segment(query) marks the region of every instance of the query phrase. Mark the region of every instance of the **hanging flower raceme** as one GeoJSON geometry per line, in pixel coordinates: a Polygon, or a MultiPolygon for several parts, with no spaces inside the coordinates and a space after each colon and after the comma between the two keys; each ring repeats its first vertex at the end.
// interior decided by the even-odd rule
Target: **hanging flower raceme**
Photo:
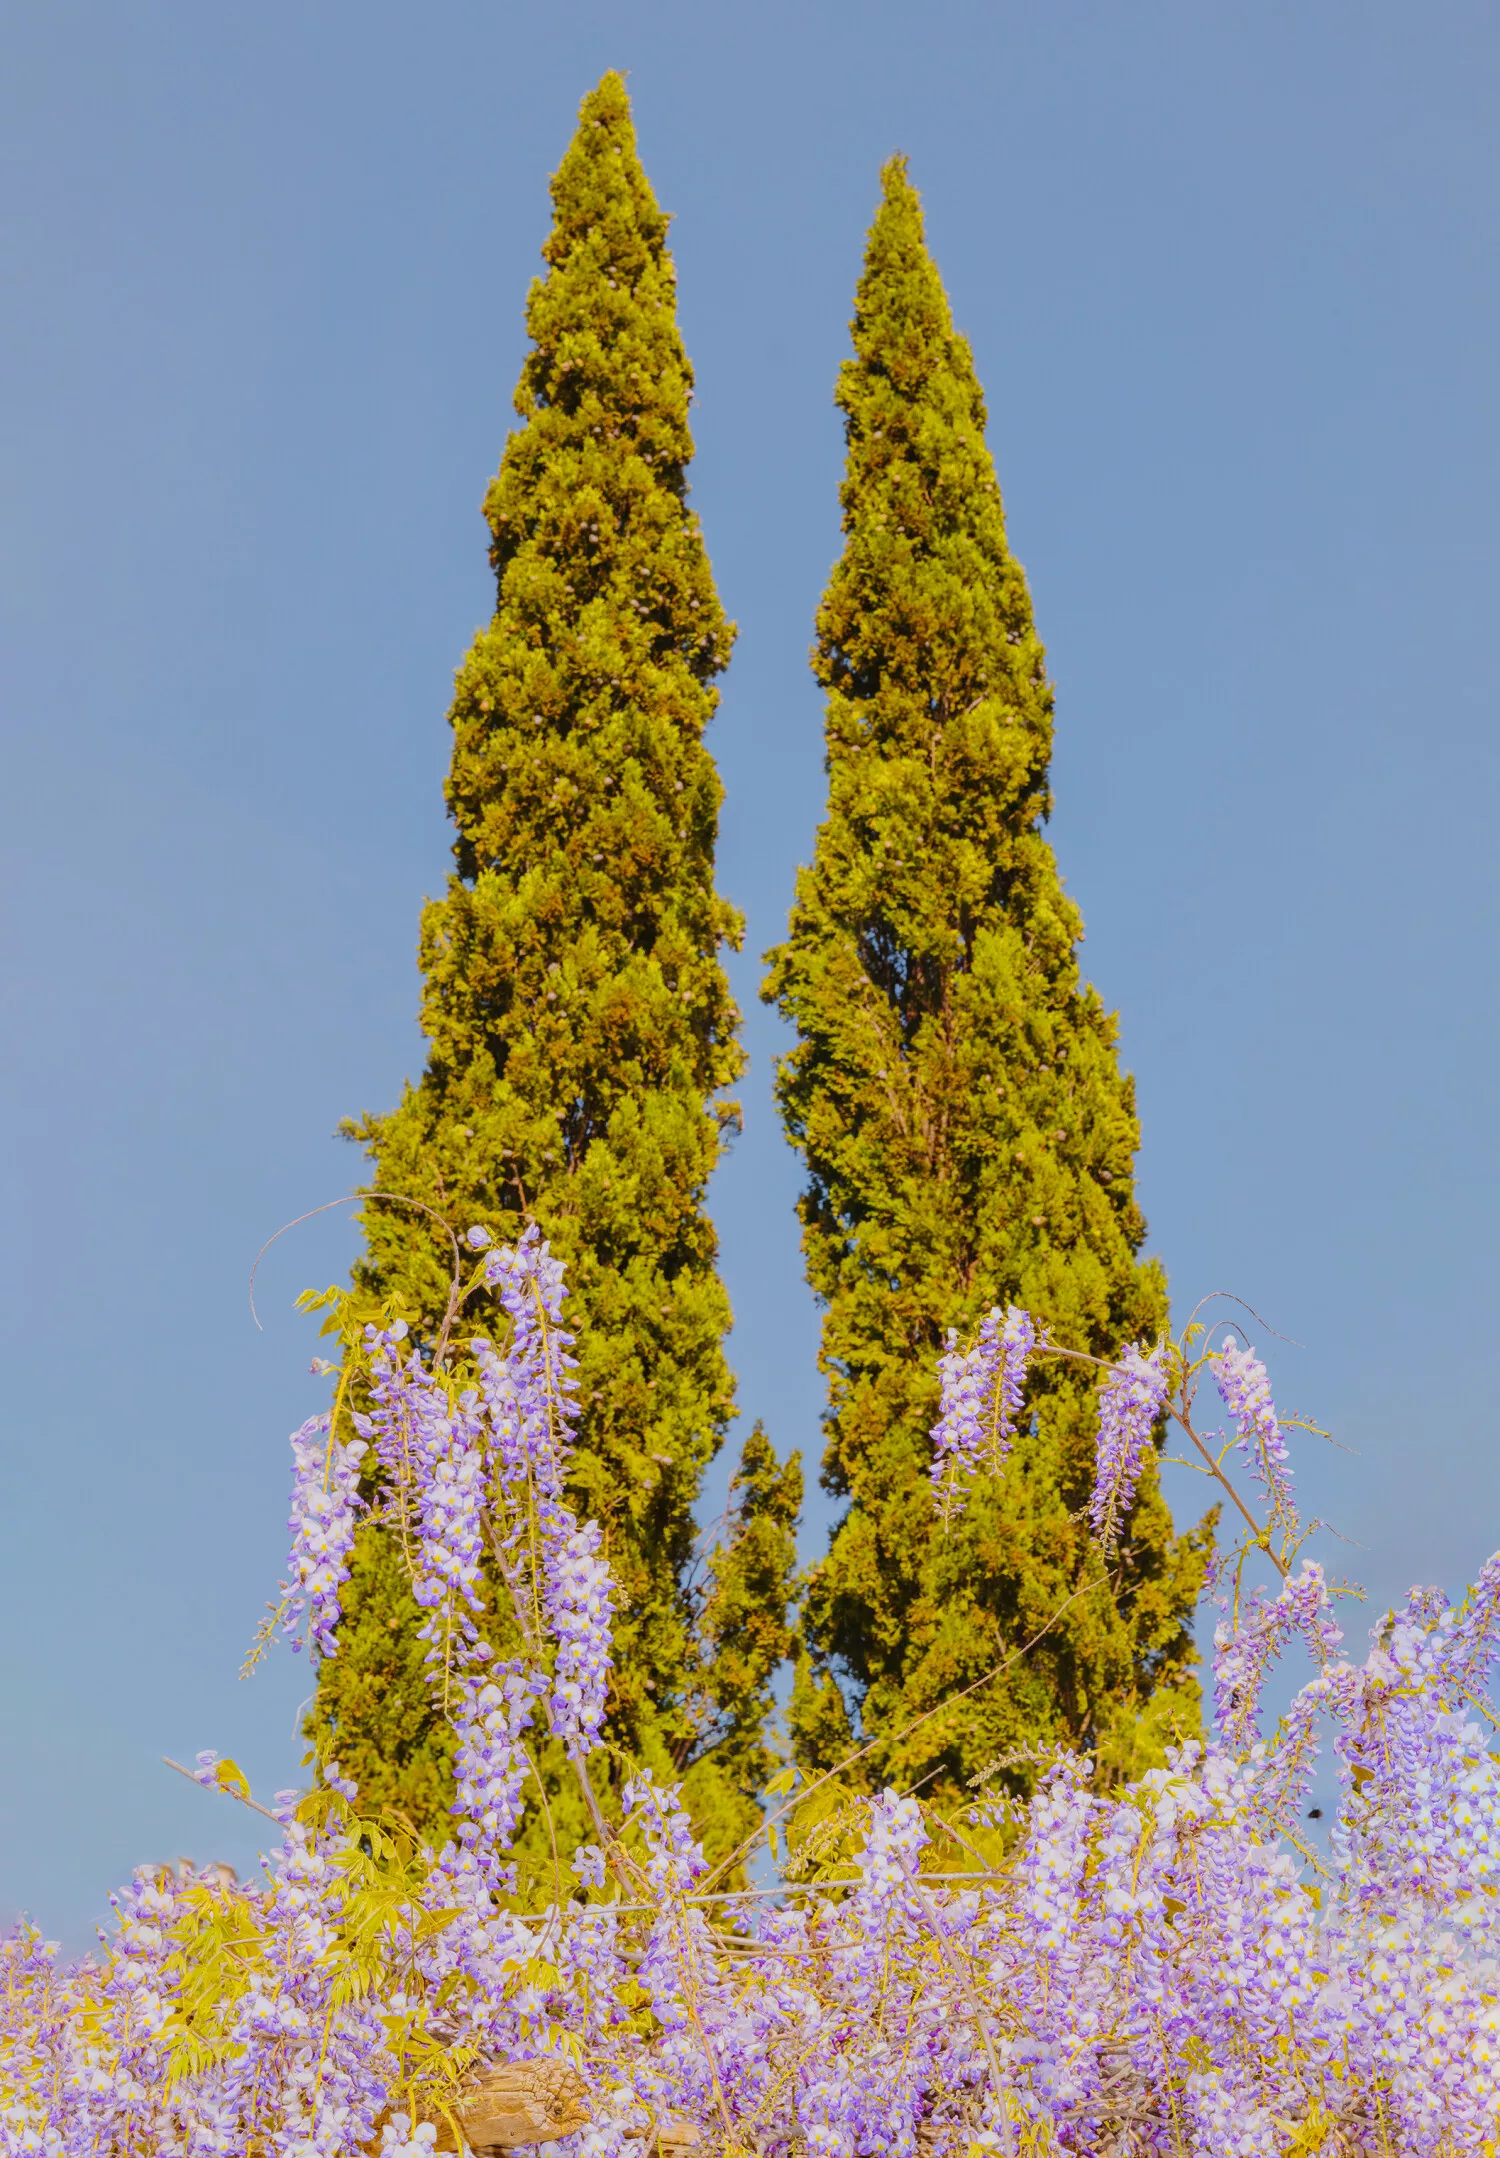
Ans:
{"type": "Polygon", "coordinates": [[[487,1461],[475,1390],[467,1390],[448,1410],[447,1416],[423,1427],[428,1451],[422,1465],[417,1511],[417,1534],[421,1558],[416,1592],[418,1601],[436,1605],[450,1598],[476,1612],[484,1607],[481,1585],[482,1525],[487,1461]]]}
{"type": "Polygon", "coordinates": [[[984,1316],[972,1348],[961,1350],[956,1333],[949,1331],[947,1351],[939,1361],[940,1417],[931,1434],[935,1452],[930,1473],[947,1516],[963,1510],[970,1481],[982,1468],[998,1475],[1008,1455],[1023,1403],[1027,1367],[1041,1339],[1030,1314],[1012,1305],[1003,1316],[997,1307],[984,1316]]]}
{"type": "Polygon", "coordinates": [[[846,1982],[873,1983],[894,1939],[907,1946],[923,1929],[913,1886],[921,1852],[931,1839],[921,1808],[910,1798],[885,1789],[870,1800],[868,1833],[858,1859],[860,1883],[851,1900],[850,1923],[845,1931],[851,1942],[838,1968],[846,1982]]]}
{"type": "Polygon", "coordinates": [[[561,1496],[563,1466],[577,1414],[573,1336],[564,1328],[565,1270],[532,1223],[515,1246],[493,1251],[486,1262],[485,1275],[510,1323],[510,1339],[503,1356],[481,1355],[500,1477],[507,1485],[529,1479],[539,1493],[553,1499],[561,1496]]]}
{"type": "Polygon", "coordinates": [[[290,1439],[294,1459],[289,1582],[283,1584],[284,1630],[296,1651],[303,1646],[300,1621],[307,1614],[306,1642],[327,1658],[335,1653],[341,1588],[349,1576],[349,1561],[361,1499],[358,1490],[360,1463],[367,1449],[362,1439],[341,1443],[331,1435],[331,1416],[326,1413],[307,1421],[290,1439]]]}
{"type": "Polygon", "coordinates": [[[426,1661],[445,1687],[455,1663],[470,1661],[479,1639],[473,1618],[484,1608],[481,1567],[484,1510],[489,1463],[478,1389],[468,1388],[457,1395],[425,1366],[419,1353],[405,1353],[408,1328],[400,1320],[387,1329],[365,1328],[370,1370],[371,1411],[355,1416],[356,1428],[372,1443],[386,1479],[389,1508],[409,1556],[413,1597],[426,1614],[418,1636],[428,1643],[426,1661]]]}
{"type": "Polygon", "coordinates": [[[564,1463],[576,1414],[573,1337],[562,1324],[566,1272],[532,1224],[517,1245],[492,1252],[485,1264],[485,1280],[495,1290],[511,1331],[504,1355],[497,1354],[488,1339],[478,1338],[471,1345],[478,1359],[499,1479],[506,1486],[528,1482],[543,1496],[560,1498],[564,1463]]]}
{"type": "Polygon", "coordinates": [[[1212,1361],[1219,1392],[1236,1426],[1239,1447],[1271,1509],[1275,1524],[1291,1526],[1296,1518],[1288,1447],[1273,1404],[1266,1368],[1249,1347],[1241,1348],[1231,1332],[1212,1361]]]}
{"type": "Polygon", "coordinates": [[[1226,1619],[1216,1628],[1214,1676],[1216,1719],[1222,1740],[1233,1749],[1247,1749],[1259,1742],[1259,1706],[1267,1675],[1290,1641],[1300,1637],[1316,1660],[1325,1665],[1341,1643],[1342,1633],[1332,1618],[1327,1585],[1320,1563],[1308,1559],[1296,1575],[1285,1577],[1274,1600],[1248,1596],[1233,1621],[1226,1619]]]}
{"type": "Polygon", "coordinates": [[[1148,1356],[1135,1345],[1129,1345],[1105,1375],[1099,1387],[1099,1414],[1095,1482],[1089,1509],[1091,1525],[1107,1550],[1117,1541],[1120,1526],[1133,1501],[1153,1432],[1164,1407],[1171,1379],[1170,1351],[1162,1344],[1148,1356]]]}
{"type": "Polygon", "coordinates": [[[548,1549],[545,1609],[557,1648],[550,1702],[551,1725],[571,1756],[581,1757],[592,1750],[600,1738],[611,1669],[613,1578],[601,1554],[602,1536],[597,1522],[566,1528],[552,1540],[548,1549]]]}
{"type": "Polygon", "coordinates": [[[513,1880],[513,1872],[504,1858],[519,1825],[529,1764],[522,1734],[532,1724],[534,1704],[546,1685],[542,1675],[518,1660],[493,1666],[486,1675],[466,1679],[455,1719],[457,1734],[455,1813],[460,1816],[459,1835],[488,1879],[499,1885],[513,1880]]]}
{"type": "Polygon", "coordinates": [[[548,1711],[552,1729],[575,1759],[590,1753],[600,1738],[612,1661],[613,1587],[597,1523],[579,1524],[561,1494],[576,1412],[573,1337],[564,1326],[565,1270],[532,1224],[517,1245],[491,1252],[484,1271],[510,1322],[510,1337],[502,1353],[484,1339],[473,1342],[501,1501],[510,1507],[501,1553],[523,1629],[544,1623],[556,1648],[548,1711]]]}

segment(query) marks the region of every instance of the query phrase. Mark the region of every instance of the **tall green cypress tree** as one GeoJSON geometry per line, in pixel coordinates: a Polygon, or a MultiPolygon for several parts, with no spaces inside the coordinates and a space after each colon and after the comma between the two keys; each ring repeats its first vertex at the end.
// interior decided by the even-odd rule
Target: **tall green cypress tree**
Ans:
{"type": "MultiPolygon", "coordinates": [[[[764,1516],[795,1515],[801,1472],[767,1466],[757,1434],[746,1459],[755,1498],[712,1567],[706,1637],[695,1637],[692,1503],[734,1408],[722,1343],[730,1321],[704,1190],[737,1109],[720,1094],[743,1067],[720,950],[742,927],[712,881],[721,785],[702,739],[732,642],[688,495],[690,366],[679,335],[667,224],[639,162],[624,81],[610,73],[583,102],[578,130],[551,187],[556,218],[526,313],[532,344],[514,401],[520,417],[485,502],[499,605],[457,673],[448,805],[456,827],[456,874],[422,919],[426,1072],[393,1113],[349,1127],[374,1157],[373,1190],[422,1200],[458,1231],[475,1222],[506,1238],[534,1218],[569,1265],[582,1411],[570,1500],[601,1523],[621,1597],[608,1731],[617,1745],[665,1770],[688,1771],[688,1794],[714,1841],[737,1841],[746,1823],[792,1562],[784,1533],[768,1579],[764,1516]],[[759,1582],[770,1631],[730,1668],[713,1652],[740,1584],[759,1582]]],[[[422,1686],[415,1610],[389,1540],[373,1527],[359,1539],[341,1654],[321,1669],[313,1726],[367,1795],[438,1831],[449,1794],[448,1738],[422,1686]]],[[[371,1197],[362,1211],[367,1250],[356,1281],[432,1336],[444,1307],[451,1261],[447,1235],[421,1213],[371,1197]]]]}
{"type": "Polygon", "coordinates": [[[848,1503],[810,1585],[792,1722],[801,1760],[826,1768],[849,1746],[851,1708],[863,1733],[891,1740],[871,1765],[882,1779],[952,1791],[1006,1757],[1023,1784],[1026,1752],[1055,1741],[1093,1746],[1118,1769],[1150,1756],[1163,1735],[1196,1729],[1198,1702],[1187,1623],[1202,1573],[1202,1536],[1174,1540],[1153,1462],[1130,1518],[1114,1583],[1079,1517],[1091,1487],[1093,1392],[1078,1366],[1050,1363],[1033,1386],[1034,1419],[1001,1478],[984,1480],[953,1533],[938,1532],[928,1479],[939,1354],[950,1325],[966,1336],[989,1306],[1016,1300],[1045,1320],[1061,1343],[1099,1355],[1160,1330],[1168,1307],[1160,1267],[1137,1259],[1145,1228],[1131,1189],[1138,1130],[1131,1082],[1117,1070],[1114,1023],[1076,967],[1082,925],[1044,836],[1054,707],[1022,568],[1009,552],[980,386],[924,240],[920,203],[899,157],[887,164],[836,399],[846,417],[845,546],[819,612],[815,671],[827,694],[828,811],[765,988],[800,1037],[778,1072],[786,1130],[805,1156],[804,1249],[811,1284],[826,1308],[821,1359],[830,1384],[824,1488],[848,1503]],[[898,1743],[894,1734],[1029,1640],[1083,1587],[1026,1658],[898,1743]]]}

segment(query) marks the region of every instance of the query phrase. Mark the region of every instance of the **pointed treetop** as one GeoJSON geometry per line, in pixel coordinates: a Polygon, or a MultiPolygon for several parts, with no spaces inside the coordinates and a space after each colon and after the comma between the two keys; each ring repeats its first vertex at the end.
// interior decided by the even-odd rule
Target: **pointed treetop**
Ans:
{"type": "MultiPolygon", "coordinates": [[[[540,482],[539,457],[547,462],[571,450],[581,462],[553,474],[558,529],[584,521],[580,489],[602,479],[607,466],[628,489],[665,487],[682,499],[693,446],[687,418],[694,377],[676,323],[676,276],[666,242],[668,222],[641,167],[624,79],[612,71],[582,102],[578,127],[552,182],[554,225],[541,253],[549,268],[530,288],[525,322],[534,347],[524,363],[513,403],[528,427],[513,437],[485,505],[496,543],[491,559],[502,578],[532,514],[524,505],[540,482]],[[603,445],[624,441],[651,468],[630,478],[626,463],[603,455],[603,445]]],[[[617,501],[604,525],[619,527],[621,506],[617,501]]]]}
{"type": "Polygon", "coordinates": [[[623,244],[628,256],[638,251],[658,257],[665,243],[669,218],[660,208],[639,159],[632,116],[624,76],[611,70],[581,102],[578,127],[550,186],[555,215],[554,228],[543,248],[544,259],[555,268],[564,265],[577,245],[590,242],[628,276],[642,264],[608,252],[623,244]]]}
{"type": "MultiPolygon", "coordinates": [[[[968,341],[955,330],[941,277],[924,241],[921,202],[898,155],[882,169],[882,199],[870,231],[852,326],[855,355],[841,367],[835,400],[846,416],[847,461],[841,496],[846,546],[819,611],[816,674],[833,696],[829,711],[829,750],[857,754],[867,748],[928,760],[934,723],[946,728],[950,754],[985,766],[991,788],[1002,764],[1008,775],[1003,789],[1028,822],[1046,814],[1051,695],[1023,571],[1008,547],[1002,495],[986,439],[987,411],[968,341]]],[[[977,858],[970,866],[986,888],[992,868],[977,858]]]]}
{"type": "Polygon", "coordinates": [[[908,178],[906,156],[897,153],[882,167],[882,199],[868,238],[863,272],[857,289],[853,336],[859,361],[889,377],[898,389],[911,396],[939,367],[956,368],[977,385],[966,340],[955,336],[949,305],[938,268],[926,247],[920,195],[908,178]]]}

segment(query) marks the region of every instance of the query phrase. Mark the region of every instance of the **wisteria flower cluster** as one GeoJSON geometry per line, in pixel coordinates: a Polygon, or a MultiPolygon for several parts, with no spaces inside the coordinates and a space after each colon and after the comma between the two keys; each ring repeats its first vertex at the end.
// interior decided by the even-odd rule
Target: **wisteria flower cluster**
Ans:
{"type": "Polygon", "coordinates": [[[360,1438],[341,1443],[331,1432],[331,1417],[326,1413],[307,1422],[290,1439],[294,1460],[289,1583],[283,1583],[283,1629],[295,1651],[301,1648],[300,1621],[307,1614],[306,1641],[325,1657],[336,1653],[341,1588],[348,1575],[359,1505],[359,1464],[367,1448],[360,1438]]]}
{"type": "Polygon", "coordinates": [[[1171,1368],[1163,1345],[1147,1356],[1135,1345],[1125,1347],[1116,1366],[1102,1377],[1099,1389],[1099,1416],[1096,1455],[1096,1479],[1089,1510],[1092,1529],[1107,1549],[1117,1541],[1120,1526],[1133,1501],[1146,1455],[1167,1396],[1171,1368]]]}
{"type": "Polygon", "coordinates": [[[475,1388],[456,1389],[426,1367],[419,1352],[407,1349],[408,1327],[400,1319],[385,1329],[368,1324],[364,1330],[370,1377],[370,1411],[353,1415],[356,1429],[371,1444],[386,1480],[387,1501],[407,1552],[414,1598],[427,1614],[419,1633],[428,1642],[426,1664],[441,1673],[445,1698],[454,1668],[483,1654],[475,1617],[483,1608],[481,1565],[487,1456],[485,1432],[475,1388]]]}
{"type": "Polygon", "coordinates": [[[1218,1390],[1236,1425],[1239,1444],[1278,1526],[1289,1521],[1294,1513],[1289,1451],[1272,1401],[1268,1376],[1262,1361],[1230,1333],[1213,1361],[1218,1390]]]}
{"type": "MultiPolygon", "coordinates": [[[[640,1769],[603,1794],[590,1782],[609,1677],[610,1582],[597,1537],[563,1500],[573,1397],[561,1269],[535,1234],[500,1252],[476,1235],[476,1291],[497,1290],[505,1324],[455,1371],[387,1325],[352,1338],[372,1506],[400,1524],[428,1603],[433,1686],[444,1690],[459,1742],[456,1832],[442,1850],[414,1850],[357,1811],[357,1794],[331,1763],[315,1792],[279,1796],[262,1881],[242,1884],[143,1870],[115,1900],[116,1925],[98,1957],[69,1968],[29,1925],[0,1941],[0,2156],[414,2158],[451,2146],[476,2076],[566,2071],[585,2098],[549,2140],[557,2158],[643,2158],[699,2143],[707,2158],[1043,2158],[1302,2158],[1483,2158],[1500,2144],[1500,1765],[1488,1750],[1486,1692],[1500,1646],[1500,1553],[1456,1609],[1427,1589],[1378,1624],[1362,1662],[1347,1655],[1321,1567],[1306,1555],[1265,1371],[1238,1341],[1127,1348],[1101,1372],[1096,1529],[1118,1531],[1164,1420],[1227,1491],[1226,1459],[1243,1443],[1266,1501],[1220,1572],[1214,1732],[1126,1788],[1102,1786],[1085,1757],[1055,1757],[1027,1799],[985,1801],[950,1820],[915,1794],[841,1784],[844,1835],[813,1876],[737,1886],[707,1863],[677,1789],[640,1769]],[[524,1795],[526,1736],[543,1716],[563,1741],[597,1824],[541,1908],[521,1908],[511,1861],[524,1795]],[[1262,1705],[1273,1660],[1295,1641],[1315,1674],[1268,1734],[1262,1705]],[[1325,1854],[1304,1842],[1307,1801],[1326,1755],[1340,1794],[1325,1854]],[[1196,1429],[1193,1392],[1205,1375],[1221,1387],[1236,1428],[1231,1440],[1196,1429]],[[485,1579],[498,1580],[509,1613],[485,1611],[485,1579]],[[501,1617],[517,1653],[485,1654],[501,1617]]],[[[942,1475],[1000,1463],[1023,1413],[1028,1362],[1056,1351],[1015,1311],[943,1360],[942,1475]]],[[[297,1441],[332,1492],[361,1456],[332,1461],[333,1427],[320,1421],[297,1441]]],[[[320,1586],[313,1646],[331,1652],[339,1569],[320,1586]]],[[[294,1507],[294,1582],[312,1581],[298,1558],[314,1509],[294,1507]]],[[[786,1799],[784,1815],[829,1794],[820,1778],[786,1799]]],[[[227,1765],[202,1755],[200,1780],[225,1790],[227,1765]]]]}
{"type": "Polygon", "coordinates": [[[1030,1314],[1012,1305],[1003,1316],[997,1307],[984,1316],[972,1347],[960,1349],[956,1332],[949,1331],[946,1353],[940,1359],[941,1412],[931,1436],[935,1450],[930,1472],[946,1519],[963,1509],[971,1479],[981,1468],[998,1475],[1009,1453],[1024,1399],[1027,1368],[1042,1336],[1030,1314]]]}

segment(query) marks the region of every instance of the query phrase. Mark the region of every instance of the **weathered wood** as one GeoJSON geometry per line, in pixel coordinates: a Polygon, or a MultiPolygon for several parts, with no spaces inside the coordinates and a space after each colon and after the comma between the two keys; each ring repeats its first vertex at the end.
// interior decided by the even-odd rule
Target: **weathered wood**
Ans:
{"type": "Polygon", "coordinates": [[[658,2119],[653,2148],[660,2158],[685,2158],[685,2154],[695,2150],[703,2141],[703,2133],[699,2126],[682,2116],[667,2114],[658,2119]]]}
{"type": "Polygon", "coordinates": [[[559,2138],[588,2124],[593,2117],[587,2087],[576,2069],[563,2060],[542,2058],[476,2067],[465,2080],[457,2109],[464,2136],[477,2158],[559,2138]]]}

